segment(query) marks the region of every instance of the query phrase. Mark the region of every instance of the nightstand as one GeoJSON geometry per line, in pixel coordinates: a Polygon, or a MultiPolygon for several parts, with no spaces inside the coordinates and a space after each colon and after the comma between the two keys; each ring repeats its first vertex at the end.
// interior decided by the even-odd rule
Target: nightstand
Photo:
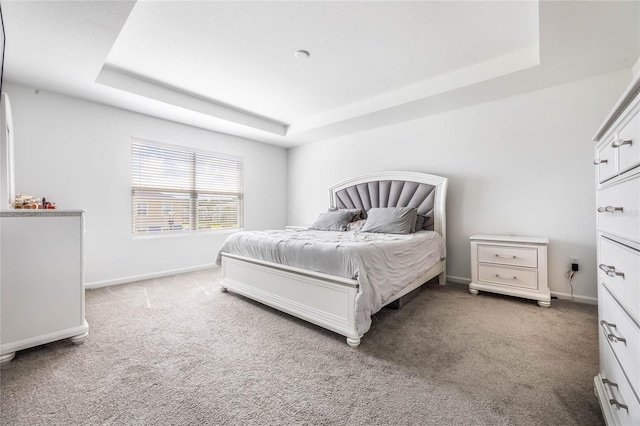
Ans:
{"type": "Polygon", "coordinates": [[[476,295],[481,291],[486,291],[537,300],[539,305],[543,307],[550,307],[551,298],[547,280],[547,253],[548,239],[536,237],[506,236],[493,235],[475,235],[471,237],[471,269],[472,279],[469,285],[469,293],[476,295]]]}

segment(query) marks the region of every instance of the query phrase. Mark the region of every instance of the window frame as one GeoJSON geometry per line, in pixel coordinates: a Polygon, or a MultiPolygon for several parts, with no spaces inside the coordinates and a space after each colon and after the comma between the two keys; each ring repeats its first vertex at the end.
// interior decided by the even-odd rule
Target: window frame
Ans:
{"type": "MultiPolygon", "coordinates": [[[[158,238],[193,235],[200,235],[208,233],[230,233],[239,231],[244,228],[244,159],[240,156],[195,148],[188,146],[156,141],[132,136],[130,148],[130,199],[131,203],[130,214],[130,231],[133,238],[158,238]],[[137,173],[138,181],[136,183],[136,157],[146,148],[161,153],[163,149],[180,155],[189,157],[189,187],[172,187],[157,185],[141,184],[140,168],[137,173]],[[215,197],[226,197],[236,208],[231,210],[235,218],[235,226],[223,226],[217,229],[211,229],[216,222],[210,220],[211,228],[201,228],[202,219],[200,206],[215,197]],[[229,169],[236,168],[236,173],[231,175],[233,180],[237,180],[237,186],[234,191],[222,191],[220,187],[216,188],[211,187],[198,189],[203,179],[198,179],[198,164],[203,165],[202,169],[215,166],[216,161],[234,163],[229,169]],[[149,225],[145,231],[136,222],[136,216],[153,220],[156,216],[158,220],[170,217],[172,223],[168,224],[168,228],[162,225],[149,225]],[[154,194],[159,195],[157,203],[159,212],[157,215],[150,214],[150,202],[139,195],[146,191],[150,196],[154,194]],[[172,193],[185,195],[187,203],[177,206],[162,198],[172,193]],[[188,228],[172,229],[174,225],[173,220],[183,221],[186,216],[190,217],[188,228]],[[171,205],[171,215],[164,215],[166,203],[171,205]],[[145,206],[144,215],[136,215],[141,205],[145,206]]],[[[228,221],[218,221],[217,224],[231,223],[228,221]]]]}

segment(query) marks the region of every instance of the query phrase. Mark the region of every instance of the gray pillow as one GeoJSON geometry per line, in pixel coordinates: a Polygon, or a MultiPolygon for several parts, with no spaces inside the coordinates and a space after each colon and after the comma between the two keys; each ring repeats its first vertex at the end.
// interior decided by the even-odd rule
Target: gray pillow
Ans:
{"type": "Polygon", "coordinates": [[[418,231],[422,230],[425,223],[428,218],[427,216],[421,215],[419,214],[418,213],[415,227],[414,232],[418,232],[418,231]]]}
{"type": "Polygon", "coordinates": [[[415,229],[417,218],[417,210],[412,207],[391,207],[387,208],[373,208],[367,211],[367,220],[360,232],[369,232],[403,234],[413,233],[415,229]]]}
{"type": "Polygon", "coordinates": [[[345,231],[349,223],[355,215],[355,211],[336,210],[338,211],[330,211],[325,213],[321,213],[318,218],[311,227],[311,229],[327,231],[345,231]]]}
{"type": "Polygon", "coordinates": [[[362,212],[364,211],[360,209],[339,209],[335,207],[333,207],[328,210],[329,212],[334,211],[346,211],[354,213],[354,217],[353,217],[352,221],[354,221],[362,219],[366,219],[366,213],[362,212]]]}

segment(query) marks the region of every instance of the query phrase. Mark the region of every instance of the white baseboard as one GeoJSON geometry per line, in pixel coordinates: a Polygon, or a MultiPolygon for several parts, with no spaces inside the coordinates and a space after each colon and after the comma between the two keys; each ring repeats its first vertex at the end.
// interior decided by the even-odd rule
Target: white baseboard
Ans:
{"type": "Polygon", "coordinates": [[[448,274],[446,278],[448,282],[459,284],[468,284],[472,281],[469,278],[459,277],[449,275],[448,274]]]}
{"type": "MultiPolygon", "coordinates": [[[[594,305],[598,304],[597,298],[578,295],[574,294],[572,299],[570,294],[566,293],[556,292],[551,291],[551,296],[560,299],[567,300],[571,300],[576,302],[594,305]]],[[[468,285],[472,281],[468,278],[447,275],[447,281],[451,283],[468,285]]]]}
{"type": "Polygon", "coordinates": [[[597,306],[598,302],[597,298],[578,295],[574,294],[572,299],[571,295],[567,293],[551,292],[551,296],[559,299],[568,300],[572,300],[579,303],[583,303],[597,306]]]}
{"type": "Polygon", "coordinates": [[[146,274],[115,279],[89,283],[85,283],[85,289],[92,289],[128,283],[137,281],[150,279],[173,275],[217,267],[213,263],[193,267],[183,268],[158,272],[156,273],[146,274]]]}
{"type": "MultiPolygon", "coordinates": [[[[123,284],[137,281],[162,277],[212,268],[218,266],[212,263],[193,267],[170,270],[154,273],[96,282],[88,283],[85,284],[85,289],[91,289],[110,286],[123,284]]],[[[597,298],[578,295],[573,294],[573,300],[569,293],[551,292],[551,296],[559,299],[568,300],[572,300],[576,302],[594,305],[598,304],[597,298]]],[[[447,281],[453,283],[467,285],[472,281],[468,278],[447,275],[447,281]]]]}

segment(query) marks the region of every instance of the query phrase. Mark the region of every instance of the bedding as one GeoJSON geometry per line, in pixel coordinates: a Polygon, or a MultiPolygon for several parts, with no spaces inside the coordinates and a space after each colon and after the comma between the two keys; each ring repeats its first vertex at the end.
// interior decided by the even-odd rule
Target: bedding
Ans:
{"type": "Polygon", "coordinates": [[[338,209],[334,207],[328,210],[328,212],[333,212],[337,211],[346,212],[351,212],[355,215],[354,216],[352,220],[353,221],[364,219],[367,217],[366,212],[360,209],[338,209]]]}
{"type": "Polygon", "coordinates": [[[434,265],[445,258],[445,247],[444,240],[438,233],[431,231],[423,231],[407,234],[370,233],[355,231],[345,232],[309,230],[273,230],[240,232],[229,236],[224,243],[218,255],[216,263],[221,265],[222,252],[310,270],[357,280],[359,284],[358,293],[356,297],[356,328],[361,335],[367,332],[371,324],[371,315],[379,311],[392,296],[427,272],[434,265]]]}
{"type": "Polygon", "coordinates": [[[323,231],[345,231],[348,225],[357,213],[356,211],[342,210],[335,211],[330,211],[325,213],[321,213],[317,219],[310,228],[323,231]]]}
{"type": "Polygon", "coordinates": [[[368,217],[361,231],[363,232],[388,233],[395,234],[406,234],[416,232],[417,211],[415,208],[407,207],[389,207],[385,208],[372,208],[367,213],[368,217]]]}
{"type": "Polygon", "coordinates": [[[415,227],[414,232],[420,231],[420,230],[424,229],[424,225],[428,218],[426,216],[418,214],[416,218],[416,223],[415,227]]]}

